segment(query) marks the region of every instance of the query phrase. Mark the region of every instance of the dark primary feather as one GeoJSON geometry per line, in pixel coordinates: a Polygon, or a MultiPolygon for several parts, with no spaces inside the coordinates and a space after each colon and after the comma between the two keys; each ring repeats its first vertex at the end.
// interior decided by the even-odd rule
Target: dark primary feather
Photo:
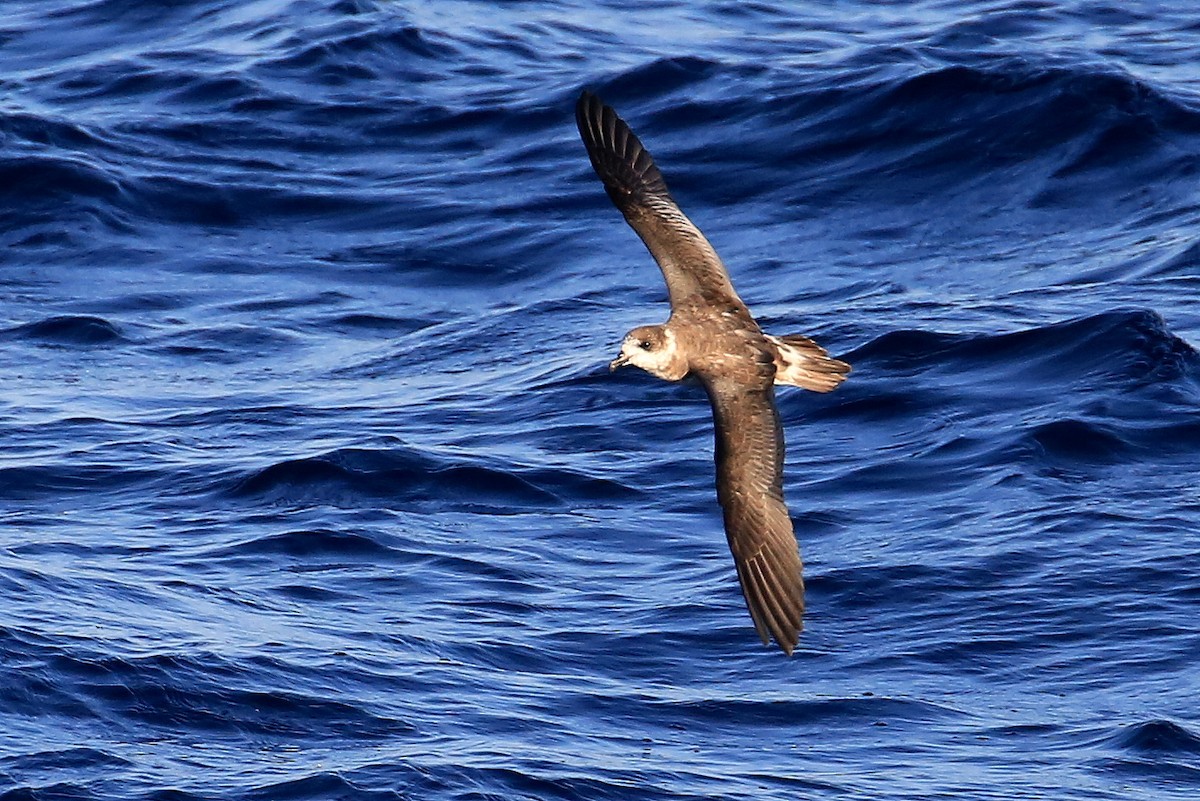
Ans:
{"type": "Polygon", "coordinates": [[[692,295],[701,295],[713,304],[730,304],[745,309],[733,288],[725,268],[718,255],[700,231],[680,210],[670,195],[662,176],[648,152],[623,120],[595,96],[584,91],[576,104],[576,121],[592,165],[614,203],[648,248],[663,272],[673,307],[692,295]]]}
{"type": "Polygon", "coordinates": [[[584,91],[576,105],[576,121],[593,167],[604,183],[607,192],[619,209],[637,203],[646,203],[652,197],[666,198],[670,197],[661,173],[640,141],[613,109],[604,105],[596,96],[584,91]]]}
{"type": "Polygon", "coordinates": [[[764,644],[770,636],[789,656],[798,641],[804,609],[804,591],[801,559],[782,491],[784,441],[770,378],[751,386],[724,378],[714,378],[700,374],[713,406],[715,432],[718,499],[723,509],[726,533],[748,608],[764,644]]]}

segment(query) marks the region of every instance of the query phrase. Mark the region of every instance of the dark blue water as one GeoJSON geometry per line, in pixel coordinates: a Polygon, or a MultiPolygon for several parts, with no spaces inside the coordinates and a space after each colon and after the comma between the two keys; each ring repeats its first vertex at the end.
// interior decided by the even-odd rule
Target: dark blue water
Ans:
{"type": "Polygon", "coordinates": [[[979,1],[798,3],[406,2],[287,0],[8,0],[0,19],[0,799],[1193,799],[1200,795],[1200,385],[1200,132],[1200,19],[1192,3],[979,1]],[[808,331],[855,368],[834,394],[780,391],[789,449],[786,490],[807,566],[809,617],[795,657],[760,646],[738,591],[712,488],[711,422],[702,390],[605,370],[627,328],[666,318],[660,274],[595,180],[574,129],[572,102],[586,86],[617,107],[655,154],[678,200],[720,250],[742,295],[771,331],[808,331]]]}

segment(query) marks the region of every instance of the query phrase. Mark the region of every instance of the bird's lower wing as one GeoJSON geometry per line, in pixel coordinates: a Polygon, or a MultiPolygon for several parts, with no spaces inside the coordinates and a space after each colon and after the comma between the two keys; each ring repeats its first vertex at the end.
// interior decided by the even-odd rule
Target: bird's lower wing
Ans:
{"type": "Polygon", "coordinates": [[[764,643],[771,637],[789,656],[796,645],[803,625],[804,599],[801,558],[782,491],[783,437],[771,383],[750,387],[726,380],[713,380],[702,377],[714,409],[718,498],[723,509],[726,533],[749,612],[764,643]]]}

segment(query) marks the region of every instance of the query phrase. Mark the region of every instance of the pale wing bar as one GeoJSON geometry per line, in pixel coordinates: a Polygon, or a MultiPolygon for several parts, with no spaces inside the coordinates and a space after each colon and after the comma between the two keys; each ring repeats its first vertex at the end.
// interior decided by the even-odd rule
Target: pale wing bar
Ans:
{"type": "Polygon", "coordinates": [[[680,210],[670,195],[660,171],[638,138],[612,108],[603,104],[597,97],[584,91],[576,104],[576,121],[592,165],[613,202],[645,244],[662,270],[673,307],[689,296],[700,294],[713,303],[731,301],[742,307],[720,258],[704,236],[680,210]]]}

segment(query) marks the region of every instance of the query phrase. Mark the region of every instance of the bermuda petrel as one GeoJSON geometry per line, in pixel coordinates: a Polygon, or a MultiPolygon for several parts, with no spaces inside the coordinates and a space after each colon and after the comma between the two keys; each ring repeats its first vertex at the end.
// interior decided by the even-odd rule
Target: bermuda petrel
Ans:
{"type": "Polygon", "coordinates": [[[714,411],[716,486],[728,540],[747,607],[764,645],[772,638],[789,656],[798,642],[804,608],[802,563],[782,489],[784,438],[774,396],[774,384],[788,384],[820,392],[830,391],[843,381],[851,368],[802,335],[776,337],[763,332],[735,291],[723,263],[703,234],[678,208],[652,158],[624,121],[590,92],[583,91],[576,105],[576,122],[592,164],[608,194],[660,266],[667,285],[672,314],[665,324],[637,327],[627,334],[611,369],[631,364],[670,382],[694,375],[704,386],[714,411]]]}

